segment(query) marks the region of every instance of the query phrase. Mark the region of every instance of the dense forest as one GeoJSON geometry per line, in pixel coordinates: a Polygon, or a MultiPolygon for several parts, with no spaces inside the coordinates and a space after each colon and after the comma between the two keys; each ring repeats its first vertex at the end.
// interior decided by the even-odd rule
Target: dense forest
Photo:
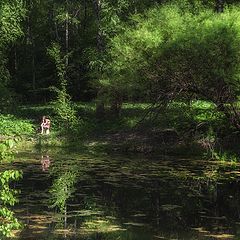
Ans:
{"type": "Polygon", "coordinates": [[[63,86],[66,92],[73,101],[88,101],[97,100],[97,107],[102,110],[104,104],[110,104],[117,115],[123,102],[145,102],[157,104],[175,100],[188,101],[192,99],[206,100],[215,104],[220,112],[224,113],[229,120],[235,127],[239,129],[239,117],[235,105],[238,94],[238,69],[239,65],[238,48],[238,7],[234,1],[176,1],[130,1],[126,0],[106,1],[20,1],[2,1],[1,6],[1,70],[2,82],[1,87],[2,103],[2,110],[6,109],[10,103],[30,104],[41,104],[56,99],[56,90],[62,90],[63,86]]]}
{"type": "MultiPolygon", "coordinates": [[[[22,171],[11,166],[15,156],[29,146],[42,154],[43,171],[49,168],[50,160],[48,152],[53,148],[65,148],[96,156],[103,154],[136,154],[198,157],[204,159],[237,164],[239,162],[240,124],[239,98],[240,94],[240,3],[236,0],[54,0],[0,0],[0,165],[5,167],[0,172],[0,237],[12,236],[12,230],[24,227],[14,216],[11,207],[17,203],[16,191],[12,189],[12,182],[24,178],[22,171]],[[42,134],[40,123],[43,115],[49,120],[48,134],[42,134]]],[[[49,191],[53,198],[52,205],[65,215],[65,226],[67,221],[67,203],[74,191],[77,177],[82,180],[81,168],[74,162],[73,167],[63,173],[60,165],[50,173],[55,177],[49,191]]],[[[204,185],[211,196],[210,187],[217,189],[214,185],[220,176],[215,176],[218,169],[204,175],[204,185]]],[[[150,196],[155,212],[160,213],[159,197],[150,196]]],[[[193,182],[203,180],[196,177],[193,182]]],[[[177,170],[173,175],[179,177],[177,170]]],[[[120,204],[116,199],[116,205],[120,204]]]]}
{"type": "MultiPolygon", "coordinates": [[[[1,25],[2,31],[1,48],[3,53],[2,60],[3,81],[8,89],[17,101],[24,103],[40,103],[48,101],[52,98],[51,90],[52,86],[58,87],[58,74],[55,62],[49,54],[55,43],[59,49],[60,57],[65,64],[64,74],[67,81],[67,90],[73,100],[80,100],[89,101],[95,98],[103,92],[104,85],[103,81],[110,80],[112,85],[115,78],[123,77],[119,71],[127,72],[129,81],[136,81],[133,77],[135,71],[151,72],[149,65],[158,64],[157,61],[161,62],[160,58],[170,58],[171,46],[166,45],[174,45],[173,40],[179,45],[172,49],[176,54],[178,58],[169,63],[170,69],[177,60],[184,61],[181,50],[180,35],[192,42],[186,52],[191,50],[191,46],[200,55],[198,65],[202,65],[205,59],[201,59],[201,52],[207,51],[216,44],[215,48],[210,51],[234,51],[235,42],[231,42],[231,49],[226,49],[225,44],[229,43],[234,36],[235,26],[230,27],[237,10],[232,1],[185,1],[178,2],[170,1],[129,1],[125,0],[107,1],[41,1],[2,1],[1,14],[1,25]],[[206,49],[199,50],[195,42],[202,33],[205,38],[199,45],[206,49]],[[207,35],[211,27],[215,29],[217,38],[207,35]],[[203,20],[212,22],[207,27],[203,20]],[[200,23],[199,31],[192,33],[200,23]],[[169,47],[163,54],[160,50],[169,47]],[[211,40],[212,46],[205,46],[211,40]],[[132,68],[132,75],[129,75],[129,68],[132,68]],[[123,62],[127,62],[132,66],[126,66],[123,62]],[[226,9],[222,16],[217,14],[224,11],[226,9]],[[219,34],[226,28],[226,33],[219,34]],[[138,71],[135,67],[139,64],[138,71]],[[148,67],[143,64],[148,63],[148,67]]],[[[133,100],[143,101],[153,97],[139,92],[138,96],[132,96],[133,100]]],[[[215,66],[215,68],[225,67],[223,71],[231,71],[230,66],[215,66]]],[[[234,56],[230,55],[231,61],[235,62],[234,56]]],[[[221,59],[214,59],[220,64],[221,59]]],[[[128,96],[123,96],[126,101],[128,96]]],[[[146,77],[150,83],[150,77],[146,77]]]]}

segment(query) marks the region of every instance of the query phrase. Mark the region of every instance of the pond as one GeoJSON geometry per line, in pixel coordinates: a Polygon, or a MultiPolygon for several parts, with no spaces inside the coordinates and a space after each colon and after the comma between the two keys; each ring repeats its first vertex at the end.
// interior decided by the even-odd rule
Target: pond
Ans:
{"type": "Polygon", "coordinates": [[[240,194],[239,181],[240,177],[239,164],[209,161],[168,156],[148,157],[141,155],[128,156],[103,154],[99,156],[91,155],[85,155],[75,152],[60,150],[39,152],[31,150],[18,154],[14,167],[23,171],[23,179],[14,186],[22,191],[19,196],[19,202],[14,209],[18,217],[25,225],[24,230],[18,234],[18,239],[26,239],[43,240],[47,239],[104,240],[140,240],[163,239],[240,239],[240,194]]]}

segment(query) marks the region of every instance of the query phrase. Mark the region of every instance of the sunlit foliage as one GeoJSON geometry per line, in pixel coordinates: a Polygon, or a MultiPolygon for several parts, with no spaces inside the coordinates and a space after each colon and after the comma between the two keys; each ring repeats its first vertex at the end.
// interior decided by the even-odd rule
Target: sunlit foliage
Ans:
{"type": "Polygon", "coordinates": [[[61,47],[57,43],[53,43],[51,47],[49,48],[48,49],[48,53],[51,58],[54,62],[57,70],[59,85],[58,87],[52,87],[53,90],[56,94],[56,99],[52,102],[53,108],[54,111],[56,115],[56,119],[60,125],[64,124],[64,129],[68,129],[72,127],[76,122],[77,121],[76,117],[76,113],[72,105],[70,96],[67,92],[67,88],[68,84],[66,77],[66,67],[67,67],[65,62],[68,57],[67,55],[63,55],[61,51],[61,47]]]}
{"type": "Polygon", "coordinates": [[[240,67],[240,34],[239,30],[240,20],[238,7],[227,8],[224,13],[219,14],[204,8],[200,5],[194,11],[189,7],[182,8],[179,4],[168,4],[160,7],[156,7],[151,10],[146,12],[145,16],[134,15],[133,20],[134,24],[129,27],[121,34],[113,38],[110,50],[111,62],[107,65],[104,77],[100,82],[107,89],[110,94],[116,92],[121,92],[124,97],[127,93],[135,97],[158,101],[163,100],[167,101],[181,97],[188,98],[192,96],[208,100],[216,104],[218,110],[223,111],[227,117],[232,116],[232,123],[237,126],[235,113],[233,113],[234,104],[240,89],[239,81],[240,67]],[[225,103],[232,104],[228,108],[225,103]]]}
{"type": "MultiPolygon", "coordinates": [[[[15,170],[6,170],[0,172],[0,237],[4,236],[8,237],[12,236],[14,230],[18,229],[22,226],[21,225],[17,218],[15,217],[13,211],[8,207],[14,206],[18,201],[15,195],[19,192],[18,191],[10,187],[10,183],[13,181],[19,180],[22,176],[22,175],[21,171],[15,170]]],[[[7,162],[13,160],[13,154],[12,149],[14,145],[13,139],[12,141],[8,140],[8,141],[0,143],[0,163],[7,162]]]]}
{"type": "Polygon", "coordinates": [[[12,115],[1,115],[0,113],[0,131],[2,135],[7,136],[7,135],[10,136],[16,135],[21,136],[32,134],[34,129],[33,125],[30,121],[19,119],[18,119],[12,115]]]}
{"type": "Polygon", "coordinates": [[[24,1],[20,0],[14,0],[12,1],[1,1],[0,6],[0,63],[0,91],[1,99],[0,110],[5,110],[9,103],[10,92],[6,87],[10,78],[9,73],[6,67],[7,61],[6,52],[9,45],[15,42],[17,38],[23,34],[21,27],[21,23],[25,15],[24,1]]]}

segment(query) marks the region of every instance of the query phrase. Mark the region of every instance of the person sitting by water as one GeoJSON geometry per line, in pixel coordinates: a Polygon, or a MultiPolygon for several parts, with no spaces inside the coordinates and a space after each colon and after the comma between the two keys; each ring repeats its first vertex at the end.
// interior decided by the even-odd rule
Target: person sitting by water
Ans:
{"type": "Polygon", "coordinates": [[[42,117],[41,128],[41,134],[42,134],[46,133],[44,134],[49,134],[50,132],[50,123],[51,123],[49,118],[45,116],[42,117]]]}

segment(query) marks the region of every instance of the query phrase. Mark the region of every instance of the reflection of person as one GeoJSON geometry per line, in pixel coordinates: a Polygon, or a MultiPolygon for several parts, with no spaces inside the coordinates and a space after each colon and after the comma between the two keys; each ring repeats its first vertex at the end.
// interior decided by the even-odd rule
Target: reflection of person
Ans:
{"type": "Polygon", "coordinates": [[[45,134],[43,133],[48,134],[50,133],[50,123],[51,123],[49,118],[48,118],[45,116],[42,117],[41,128],[41,134],[45,134]]]}
{"type": "Polygon", "coordinates": [[[42,167],[42,171],[47,171],[50,165],[50,160],[48,155],[44,156],[43,155],[41,161],[42,167]]]}

